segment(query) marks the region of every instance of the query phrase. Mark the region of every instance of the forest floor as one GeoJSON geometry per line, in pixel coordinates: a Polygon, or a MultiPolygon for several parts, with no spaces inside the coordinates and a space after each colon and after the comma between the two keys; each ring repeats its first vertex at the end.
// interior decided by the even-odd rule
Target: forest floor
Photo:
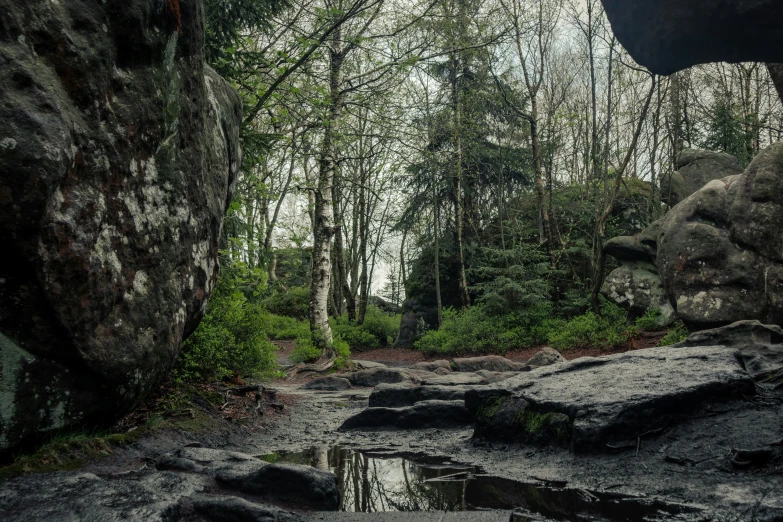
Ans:
{"type": "MultiPolygon", "coordinates": [[[[519,520],[670,520],[764,521],[783,520],[783,467],[737,470],[730,463],[731,448],[762,446],[776,433],[783,434],[783,394],[763,396],[752,400],[723,403],[719,409],[701,412],[656,436],[642,439],[633,447],[602,454],[575,454],[567,449],[481,441],[473,438],[473,427],[413,430],[381,429],[341,431],[342,422],[367,408],[371,388],[356,387],[338,392],[305,390],[303,379],[281,380],[266,384],[275,390],[259,413],[252,399],[237,397],[225,403],[225,382],[194,390],[173,409],[169,407],[171,390],[166,389],[123,421],[122,431],[140,430],[158,416],[167,423],[159,429],[145,430],[141,436],[70,468],[93,473],[108,480],[121,480],[128,473],[155,473],[154,460],[187,444],[237,451],[273,461],[309,464],[319,452],[326,452],[344,490],[343,509],[391,511],[385,514],[303,513],[308,519],[335,522],[403,520],[407,522],[454,521],[507,521],[514,506],[525,506],[541,516],[519,520]],[[443,510],[458,511],[468,505],[481,510],[443,515],[443,510]],[[420,513],[394,513],[408,508],[420,513]]],[[[427,359],[439,359],[408,350],[385,349],[354,353],[355,359],[378,361],[399,367],[427,359]]],[[[624,346],[619,352],[657,345],[656,338],[640,338],[635,345],[624,346]]],[[[568,359],[589,355],[609,355],[599,349],[565,352],[568,359]]],[[[280,363],[286,362],[293,344],[281,341],[280,363]]],[[[534,350],[509,353],[513,360],[527,360],[534,350]]]]}
{"type": "MultiPolygon", "coordinates": [[[[426,354],[420,351],[412,349],[380,348],[379,349],[355,350],[352,354],[353,359],[378,362],[391,366],[408,366],[419,362],[443,359],[452,359],[456,357],[448,354],[426,354]]],[[[616,348],[608,350],[596,347],[576,348],[560,352],[567,360],[571,360],[583,357],[598,357],[658,346],[661,340],[666,335],[666,331],[658,332],[644,333],[637,338],[629,341],[625,344],[616,348]]],[[[462,354],[457,357],[474,357],[486,355],[499,355],[516,362],[525,362],[541,350],[543,346],[533,347],[533,348],[513,350],[503,354],[488,352],[479,352],[462,354]]],[[[275,341],[282,348],[281,353],[285,353],[284,341],[275,341]]]]}

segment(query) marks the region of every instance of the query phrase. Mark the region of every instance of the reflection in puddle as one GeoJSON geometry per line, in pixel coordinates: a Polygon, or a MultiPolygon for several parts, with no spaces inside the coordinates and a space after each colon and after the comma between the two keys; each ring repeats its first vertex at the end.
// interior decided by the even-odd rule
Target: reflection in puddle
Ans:
{"type": "Polygon", "coordinates": [[[341,495],[341,511],[361,512],[416,511],[464,511],[488,509],[512,510],[519,509],[529,512],[531,517],[520,515],[513,520],[543,520],[539,515],[551,520],[629,521],[690,520],[697,511],[690,507],[612,493],[593,492],[537,483],[527,483],[485,475],[476,467],[455,463],[449,460],[378,451],[358,451],[339,447],[329,448],[323,446],[300,452],[280,452],[262,456],[265,461],[308,465],[337,474],[341,495]]]}

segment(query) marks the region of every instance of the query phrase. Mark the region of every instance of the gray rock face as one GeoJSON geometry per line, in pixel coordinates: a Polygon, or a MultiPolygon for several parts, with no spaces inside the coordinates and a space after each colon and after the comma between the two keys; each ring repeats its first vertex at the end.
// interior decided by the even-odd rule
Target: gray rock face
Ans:
{"type": "Polygon", "coordinates": [[[347,419],[339,429],[348,430],[366,428],[391,428],[416,429],[443,428],[470,424],[473,418],[466,408],[463,400],[450,401],[436,400],[430,400],[417,403],[412,406],[399,408],[371,407],[347,419]]]}
{"type": "Polygon", "coordinates": [[[0,451],[41,432],[118,417],[130,410],[172,367],[183,339],[198,326],[217,277],[217,258],[221,224],[240,166],[239,132],[241,100],[225,82],[202,63],[203,15],[200,1],[181,2],[181,35],[164,1],[90,2],[2,1],[3,22],[0,37],[0,236],[7,251],[0,261],[0,418],[0,451]]]}
{"type": "Polygon", "coordinates": [[[525,366],[533,368],[558,364],[562,362],[566,362],[566,360],[561,353],[554,349],[549,347],[545,347],[537,353],[526,362],[525,366]]]}
{"type": "Polygon", "coordinates": [[[434,373],[412,370],[404,368],[378,368],[345,373],[341,376],[346,379],[354,386],[367,387],[374,387],[380,384],[390,384],[404,382],[421,383],[423,378],[430,377],[437,377],[434,373]]]}
{"type": "Polygon", "coordinates": [[[659,238],[657,262],[664,287],[679,316],[687,323],[702,328],[753,318],[767,324],[783,324],[783,235],[779,232],[783,218],[783,144],[776,144],[761,152],[742,175],[713,181],[672,209],[663,219],[659,238]]]}
{"type": "Polygon", "coordinates": [[[327,376],[321,378],[315,379],[309,382],[305,385],[306,389],[326,391],[339,391],[351,388],[351,382],[347,379],[336,376],[327,376]]]}
{"type": "Polygon", "coordinates": [[[413,298],[405,301],[403,305],[403,313],[398,336],[394,344],[394,348],[413,348],[414,344],[422,337],[427,325],[425,317],[432,315],[432,311],[426,307],[422,306],[417,299],[413,298]]]}
{"type": "Polygon", "coordinates": [[[253,503],[239,497],[227,497],[208,495],[201,495],[193,499],[194,511],[211,522],[300,522],[305,520],[302,516],[272,507],[253,503]]]}
{"type": "Polygon", "coordinates": [[[450,373],[451,371],[451,365],[449,361],[445,360],[438,360],[436,361],[424,362],[420,362],[415,364],[411,366],[412,369],[425,371],[434,372],[440,369],[445,370],[450,373]]]}
{"type": "Polygon", "coordinates": [[[336,477],[333,473],[317,470],[308,466],[276,464],[271,464],[246,454],[210,448],[196,448],[184,447],[172,454],[161,456],[156,464],[159,469],[196,473],[215,478],[222,488],[254,495],[275,502],[294,502],[298,505],[317,510],[328,511],[336,510],[339,505],[339,494],[336,477]]]}
{"type": "Polygon", "coordinates": [[[451,361],[455,372],[476,372],[480,370],[487,370],[497,372],[505,372],[520,371],[524,365],[515,362],[500,356],[489,356],[466,358],[458,358],[451,361]]]}
{"type": "Polygon", "coordinates": [[[464,400],[465,394],[470,387],[464,386],[419,386],[406,383],[399,384],[382,384],[374,388],[369,398],[369,407],[387,407],[394,408],[414,405],[419,402],[436,400],[447,401],[457,401],[464,400]]]}
{"type": "Polygon", "coordinates": [[[525,373],[496,385],[466,391],[465,403],[469,410],[484,421],[479,431],[482,436],[492,438],[505,438],[510,429],[524,430],[531,439],[544,424],[559,432],[565,426],[571,427],[564,439],[558,437],[558,443],[569,442],[575,451],[599,450],[611,441],[633,439],[649,431],[660,428],[679,414],[685,413],[709,401],[755,394],[755,388],[752,379],[739,363],[737,352],[723,347],[695,347],[686,349],[658,348],[638,351],[601,358],[585,358],[525,373]],[[517,417],[505,409],[508,400],[514,401],[517,417]],[[518,418],[521,425],[510,427],[509,419],[518,418]]]}
{"type": "Polygon", "coordinates": [[[725,178],[731,176],[741,174],[743,170],[735,157],[728,154],[694,149],[686,149],[680,155],[677,161],[677,170],[670,176],[661,179],[661,199],[670,206],[674,206],[699,190],[711,181],[725,178]]]}
{"type": "Polygon", "coordinates": [[[752,61],[763,62],[783,62],[783,35],[779,29],[779,22],[783,17],[783,4],[777,0],[688,0],[601,0],[616,36],[637,62],[647,67],[657,74],[667,75],[679,70],[701,63],[725,61],[732,62],[752,61]]]}
{"type": "Polygon", "coordinates": [[[167,472],[152,473],[123,480],[104,480],[90,473],[70,473],[62,472],[49,475],[32,475],[11,480],[0,485],[0,515],[5,522],[51,521],[116,522],[135,520],[168,522],[177,518],[180,500],[207,489],[207,483],[204,477],[167,472]]]}
{"type": "Polygon", "coordinates": [[[757,321],[740,321],[724,327],[702,331],[692,334],[684,341],[671,347],[676,348],[685,348],[697,346],[724,346],[739,353],[745,368],[753,379],[759,382],[767,382],[772,383],[783,382],[783,329],[776,325],[764,325],[757,321]]]}
{"type": "Polygon", "coordinates": [[[676,319],[676,315],[663,286],[656,264],[658,236],[661,222],[657,221],[636,236],[623,236],[611,239],[605,244],[604,253],[615,257],[621,265],[607,276],[601,290],[603,295],[619,306],[627,310],[632,319],[641,316],[650,309],[659,309],[659,325],[664,326],[670,324],[676,319]]]}

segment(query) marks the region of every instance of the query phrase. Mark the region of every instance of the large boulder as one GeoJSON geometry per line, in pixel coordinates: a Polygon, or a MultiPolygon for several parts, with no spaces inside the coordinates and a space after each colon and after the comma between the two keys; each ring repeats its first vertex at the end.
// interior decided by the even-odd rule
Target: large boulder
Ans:
{"type": "Polygon", "coordinates": [[[46,0],[2,0],[0,36],[0,240],[7,248],[0,262],[0,451],[43,432],[113,419],[130,411],[174,365],[182,341],[200,322],[217,277],[220,228],[240,166],[239,131],[242,107],[238,95],[203,62],[203,14],[201,1],[128,0],[123,2],[54,2],[46,0]],[[180,7],[179,17],[171,11],[172,4],[180,7]]]}
{"type": "Polygon", "coordinates": [[[660,221],[656,221],[636,236],[623,236],[611,239],[604,245],[604,252],[616,258],[621,265],[607,276],[601,290],[604,296],[619,306],[627,310],[633,320],[649,310],[655,309],[659,310],[658,321],[661,326],[671,324],[677,317],[664,289],[656,264],[658,234],[660,229],[660,221]]]}
{"type": "Polygon", "coordinates": [[[669,176],[664,176],[661,181],[660,192],[662,201],[673,207],[694,193],[711,181],[742,173],[742,169],[737,158],[726,153],[714,152],[704,150],[686,149],[679,155],[676,165],[677,170],[669,176]]]}
{"type": "Polygon", "coordinates": [[[783,17],[783,3],[777,0],[602,0],[604,6],[615,35],[636,61],[658,74],[666,75],[700,63],[725,61],[732,62],[752,61],[761,62],[783,62],[783,34],[780,30],[780,21],[783,17]]]}
{"type": "Polygon", "coordinates": [[[783,142],[765,149],[757,156],[743,174],[713,181],[675,207],[663,218],[658,242],[657,263],[664,287],[679,316],[686,322],[698,328],[706,328],[753,318],[767,324],[783,324],[783,236],[780,232],[780,225],[783,221],[783,142]]]}
{"type": "Polygon", "coordinates": [[[577,452],[604,449],[607,444],[631,440],[660,429],[677,418],[710,402],[753,395],[755,390],[754,382],[742,366],[737,351],[721,346],[674,349],[670,347],[642,350],[600,358],[582,358],[570,362],[534,370],[494,385],[468,390],[465,396],[466,407],[477,420],[477,436],[495,439],[563,445],[569,445],[577,452]]]}

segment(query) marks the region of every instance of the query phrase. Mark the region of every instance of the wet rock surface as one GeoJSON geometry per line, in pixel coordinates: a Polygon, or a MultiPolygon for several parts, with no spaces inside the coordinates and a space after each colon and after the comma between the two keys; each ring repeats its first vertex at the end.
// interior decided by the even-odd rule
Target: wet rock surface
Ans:
{"type": "Polygon", "coordinates": [[[338,391],[350,388],[352,385],[348,379],[337,376],[327,376],[310,381],[305,386],[307,389],[329,391],[338,391]]]}
{"type": "Polygon", "coordinates": [[[468,411],[463,400],[425,400],[408,407],[395,408],[371,407],[347,419],[339,429],[346,430],[361,428],[387,428],[420,429],[450,427],[470,424],[473,418],[468,411]]]}
{"type": "Polygon", "coordinates": [[[464,400],[465,392],[472,387],[464,386],[435,386],[428,385],[420,386],[407,383],[398,384],[382,384],[375,387],[369,397],[369,407],[389,407],[393,408],[413,405],[418,402],[434,400],[453,401],[464,400]]]}
{"type": "Polygon", "coordinates": [[[519,416],[515,419],[521,432],[534,433],[542,422],[547,428],[552,416],[565,415],[569,420],[557,419],[557,427],[570,426],[563,434],[576,452],[600,450],[617,441],[635,440],[642,435],[659,429],[676,417],[710,401],[724,400],[755,394],[754,383],[739,362],[737,352],[723,347],[696,347],[685,349],[658,348],[599,358],[583,358],[567,363],[528,372],[499,384],[466,392],[466,405],[473,414],[487,420],[480,431],[483,436],[493,437],[493,422],[497,420],[500,437],[508,430],[509,417],[514,415],[505,411],[508,399],[516,399],[519,416]]]}
{"type": "Polygon", "coordinates": [[[724,346],[728,349],[737,351],[742,361],[743,366],[752,378],[758,383],[766,383],[770,385],[776,385],[783,382],[783,329],[776,325],[764,325],[757,321],[740,321],[724,327],[701,331],[690,335],[686,340],[673,346],[684,348],[698,346],[724,346]]]}
{"type": "Polygon", "coordinates": [[[198,326],[216,280],[221,223],[240,167],[239,131],[242,107],[237,93],[203,62],[203,11],[200,1],[181,2],[181,28],[174,24],[168,1],[87,2],[3,1],[3,26],[0,36],[0,235],[7,252],[0,261],[0,384],[6,398],[0,412],[0,451],[44,432],[123,416],[171,370],[183,339],[198,326]],[[39,393],[44,382],[48,392],[39,393]]]}

